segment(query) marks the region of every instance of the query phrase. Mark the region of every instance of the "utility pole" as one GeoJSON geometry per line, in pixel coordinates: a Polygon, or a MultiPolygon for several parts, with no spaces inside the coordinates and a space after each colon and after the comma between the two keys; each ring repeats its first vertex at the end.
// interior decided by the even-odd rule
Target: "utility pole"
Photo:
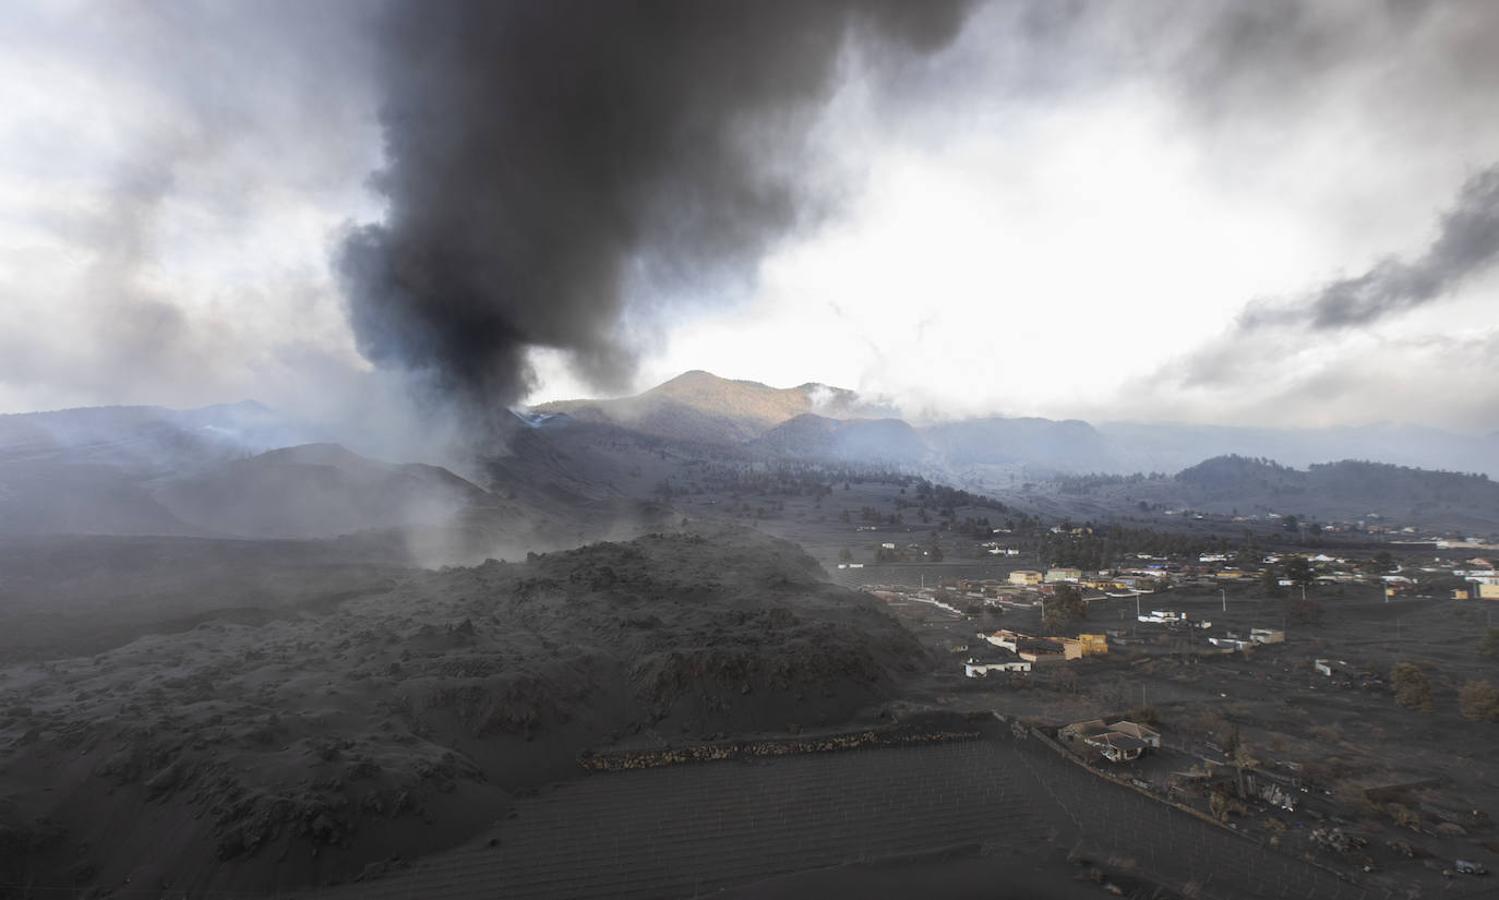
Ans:
{"type": "Polygon", "coordinates": [[[1227,609],[1226,602],[1226,589],[1220,589],[1220,594],[1222,601],[1222,611],[1226,613],[1227,609]]]}

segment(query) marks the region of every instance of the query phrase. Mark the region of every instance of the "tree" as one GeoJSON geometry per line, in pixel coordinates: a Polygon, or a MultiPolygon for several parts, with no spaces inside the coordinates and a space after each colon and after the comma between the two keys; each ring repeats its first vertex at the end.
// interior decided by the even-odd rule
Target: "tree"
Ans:
{"type": "Polygon", "coordinates": [[[1286,577],[1297,585],[1304,586],[1310,584],[1314,579],[1314,573],[1310,563],[1305,557],[1295,556],[1286,561],[1284,567],[1286,577]]]}
{"type": "Polygon", "coordinates": [[[1499,721],[1499,688],[1489,681],[1480,679],[1466,682],[1460,690],[1459,695],[1460,710],[1463,717],[1471,720],[1492,722],[1499,721]]]}
{"type": "Polygon", "coordinates": [[[1283,529],[1289,532],[1297,532],[1299,529],[1299,521],[1296,515],[1289,515],[1284,518],[1282,525],[1283,529]]]}
{"type": "Polygon", "coordinates": [[[1489,628],[1479,643],[1478,651],[1480,655],[1489,658],[1494,658],[1499,657],[1499,629],[1489,628]]]}
{"type": "Polygon", "coordinates": [[[930,562],[942,562],[944,559],[943,551],[937,542],[933,541],[927,549],[927,556],[930,562]]]}
{"type": "Polygon", "coordinates": [[[1265,594],[1270,597],[1277,597],[1282,596],[1283,591],[1279,583],[1279,576],[1273,566],[1267,566],[1261,576],[1261,585],[1265,594]]]}
{"type": "Polygon", "coordinates": [[[1084,620],[1087,614],[1087,605],[1080,592],[1074,585],[1064,583],[1056,584],[1052,597],[1043,603],[1043,622],[1046,627],[1054,630],[1069,624],[1084,620]]]}
{"type": "Polygon", "coordinates": [[[853,554],[850,548],[844,546],[839,553],[839,559],[843,562],[850,562],[853,558],[853,554]]]}
{"type": "Polygon", "coordinates": [[[1405,708],[1425,712],[1432,711],[1432,689],[1426,673],[1416,664],[1409,662],[1400,662],[1392,669],[1391,682],[1394,689],[1396,702],[1405,708]]]}

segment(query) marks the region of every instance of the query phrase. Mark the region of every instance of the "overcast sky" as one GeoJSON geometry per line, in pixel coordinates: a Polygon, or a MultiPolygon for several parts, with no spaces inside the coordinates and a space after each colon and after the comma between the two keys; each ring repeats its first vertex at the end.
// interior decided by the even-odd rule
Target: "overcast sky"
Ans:
{"type": "MultiPolygon", "coordinates": [[[[890,74],[851,41],[802,138],[821,190],[837,201],[768,242],[745,273],[629,280],[602,328],[623,349],[605,376],[568,346],[530,349],[529,401],[640,389],[692,368],[784,386],[815,380],[888,397],[914,418],[993,414],[1301,426],[1389,421],[1499,430],[1499,4],[1488,2],[1053,2],[980,4],[952,42],[890,74]]],[[[365,3],[5,2],[0,22],[0,412],[112,403],[198,404],[252,398],[314,416],[400,383],[400,373],[376,373],[352,329],[334,259],[350,228],[386,220],[389,200],[370,176],[388,165],[379,111],[389,84],[365,3]]]]}

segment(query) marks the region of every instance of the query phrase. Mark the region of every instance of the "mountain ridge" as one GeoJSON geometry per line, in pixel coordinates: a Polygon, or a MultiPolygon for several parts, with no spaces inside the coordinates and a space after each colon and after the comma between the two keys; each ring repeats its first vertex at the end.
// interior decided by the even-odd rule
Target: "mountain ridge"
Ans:
{"type": "Polygon", "coordinates": [[[1372,458],[1385,462],[1436,470],[1477,471],[1499,478],[1499,457],[1490,438],[1419,426],[1387,423],[1310,429],[1062,419],[997,415],[915,424],[898,416],[886,405],[867,402],[854,391],[810,382],[791,388],[774,388],[755,381],[726,379],[695,369],[636,395],[608,400],[566,400],[537,405],[536,412],[567,414],[581,420],[617,425],[668,439],[750,447],[773,452],[824,453],[849,462],[875,459],[863,444],[847,437],[868,426],[843,427],[795,420],[808,414],[833,422],[880,419],[903,421],[915,437],[876,456],[889,462],[938,465],[960,473],[1026,472],[1035,476],[1092,473],[1176,472],[1219,455],[1265,456],[1297,467],[1334,460],[1372,458]]]}

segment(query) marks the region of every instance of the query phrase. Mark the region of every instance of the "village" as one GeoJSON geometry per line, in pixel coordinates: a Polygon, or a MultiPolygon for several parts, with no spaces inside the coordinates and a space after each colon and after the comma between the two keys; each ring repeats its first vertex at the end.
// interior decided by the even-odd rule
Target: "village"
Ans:
{"type": "MultiPolygon", "coordinates": [[[[1493,630],[1489,601],[1499,600],[1499,578],[1485,544],[1360,547],[1354,552],[1206,552],[1190,556],[1138,553],[1127,563],[1100,570],[1049,564],[999,540],[982,547],[998,564],[954,576],[952,565],[877,566],[846,572],[921,635],[938,661],[932,679],[939,702],[963,710],[986,709],[1064,750],[1077,764],[1224,827],[1329,865],[1365,873],[1413,867],[1440,877],[1478,876],[1499,863],[1499,836],[1476,796],[1499,798],[1483,773],[1471,769],[1499,715],[1499,630],[1493,630]],[[1421,749],[1437,733],[1446,733],[1445,756],[1421,749]]],[[[892,550],[915,555],[920,545],[898,545],[892,550]]]]}

